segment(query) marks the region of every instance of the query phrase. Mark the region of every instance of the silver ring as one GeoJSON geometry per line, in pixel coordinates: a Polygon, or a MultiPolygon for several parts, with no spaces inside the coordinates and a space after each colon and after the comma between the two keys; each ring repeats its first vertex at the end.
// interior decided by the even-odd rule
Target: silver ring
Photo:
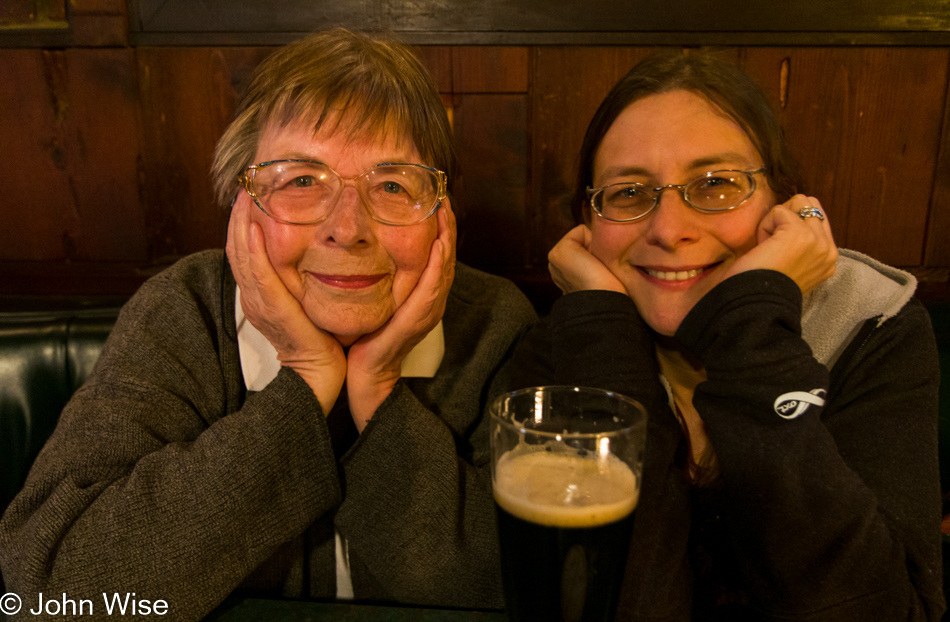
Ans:
{"type": "Polygon", "coordinates": [[[812,217],[817,217],[818,219],[823,221],[825,218],[825,214],[820,208],[812,206],[805,206],[800,209],[797,213],[802,220],[812,217]]]}

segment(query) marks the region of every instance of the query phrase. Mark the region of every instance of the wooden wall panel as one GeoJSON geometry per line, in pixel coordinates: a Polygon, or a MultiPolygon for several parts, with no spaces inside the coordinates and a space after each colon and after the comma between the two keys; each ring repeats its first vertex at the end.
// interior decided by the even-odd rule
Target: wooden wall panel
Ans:
{"type": "Polygon", "coordinates": [[[145,259],[147,247],[143,244],[144,220],[142,216],[138,180],[140,125],[136,74],[133,51],[127,48],[113,49],[73,48],[65,51],[68,73],[70,143],[68,147],[73,156],[67,166],[77,199],[76,206],[82,219],[82,225],[77,234],[77,258],[85,260],[126,261],[145,259]]]}
{"type": "Polygon", "coordinates": [[[950,85],[944,97],[945,101],[940,152],[934,170],[934,183],[930,209],[930,218],[924,254],[924,265],[928,267],[939,267],[950,268],[950,85]]]}
{"type": "MultiPolygon", "coordinates": [[[[274,47],[124,47],[47,50],[0,49],[0,80],[17,88],[0,90],[0,118],[17,120],[0,124],[0,143],[20,166],[0,195],[0,293],[119,293],[179,256],[223,245],[228,214],[213,199],[209,171],[216,142],[232,117],[237,93],[253,69],[274,47]],[[54,266],[69,278],[38,282],[54,266]]],[[[813,192],[827,207],[838,242],[892,264],[912,267],[927,279],[946,281],[950,264],[950,104],[947,99],[950,48],[752,47],[719,50],[745,67],[775,102],[813,192]]],[[[546,253],[573,224],[569,206],[576,155],[591,115],[613,84],[640,59],[660,49],[679,50],[683,48],[554,46],[506,47],[423,46],[416,49],[434,77],[454,124],[463,168],[455,190],[460,220],[460,260],[512,278],[539,300],[549,293],[546,253]]],[[[117,0],[76,0],[88,10],[95,6],[113,17],[117,0]]]]}
{"type": "Polygon", "coordinates": [[[532,264],[546,271],[548,251],[574,224],[570,208],[571,193],[574,184],[575,162],[587,125],[601,101],[615,83],[637,62],[652,52],[653,48],[540,47],[535,50],[532,93],[532,189],[534,209],[531,236],[533,243],[529,251],[532,264]]]}
{"type": "Polygon", "coordinates": [[[0,82],[19,85],[17,89],[3,89],[0,93],[0,117],[9,120],[0,125],[0,140],[11,158],[0,199],[0,260],[141,261],[146,258],[144,223],[140,207],[137,169],[139,136],[137,93],[133,56],[129,49],[71,49],[62,51],[0,50],[0,82]]]}
{"type": "Polygon", "coordinates": [[[742,64],[770,93],[778,104],[785,103],[780,115],[794,154],[799,160],[811,192],[827,208],[838,245],[868,253],[892,265],[920,265],[943,114],[943,101],[947,82],[948,50],[920,48],[818,48],[796,49],[750,48],[742,52],[742,64]],[[787,66],[787,92],[780,94],[782,63],[787,66]]]}
{"type": "Polygon", "coordinates": [[[125,15],[127,12],[127,0],[70,0],[73,13],[87,14],[116,15],[125,15]]]}
{"type": "Polygon", "coordinates": [[[0,27],[5,27],[13,25],[21,26],[35,21],[36,17],[36,4],[35,0],[7,0],[0,5],[0,27]]]}
{"type": "Polygon", "coordinates": [[[525,213],[528,165],[527,158],[527,97],[523,94],[471,94],[458,97],[455,109],[455,133],[459,144],[464,146],[460,154],[461,175],[457,184],[459,227],[458,259],[469,264],[492,271],[501,272],[526,265],[526,217],[525,213]]]}
{"type": "Polygon", "coordinates": [[[453,90],[457,93],[526,93],[528,89],[528,65],[529,53],[526,47],[485,47],[461,47],[453,49],[453,73],[454,79],[453,90]]]}
{"type": "Polygon", "coordinates": [[[74,219],[66,206],[69,202],[67,182],[63,173],[62,140],[59,135],[55,102],[51,100],[51,91],[44,79],[47,55],[37,50],[2,50],[0,54],[0,84],[17,84],[17,89],[0,89],[0,118],[17,121],[0,123],[0,143],[19,172],[6,180],[4,192],[0,194],[0,259],[30,260],[61,257],[65,254],[62,246],[63,226],[74,219]]]}
{"type": "MultiPolygon", "coordinates": [[[[48,16],[50,20],[59,21],[65,21],[67,17],[66,6],[66,0],[46,0],[45,4],[48,16]]],[[[122,7],[119,12],[124,14],[124,7],[122,7]]],[[[111,1],[116,2],[116,0],[111,1]]]]}
{"type": "Polygon", "coordinates": [[[210,172],[215,145],[232,118],[238,92],[254,67],[272,50],[268,48],[140,48],[138,52],[142,104],[144,117],[143,186],[152,260],[170,259],[207,248],[224,247],[228,213],[214,201],[210,172]]]}
{"type": "Polygon", "coordinates": [[[123,46],[128,45],[128,15],[126,0],[70,0],[69,24],[72,32],[73,45],[92,46],[123,46]]]}
{"type": "Polygon", "coordinates": [[[449,94],[453,93],[453,63],[452,58],[453,48],[446,46],[414,46],[413,51],[429,70],[433,77],[437,88],[440,93],[449,94]]]}

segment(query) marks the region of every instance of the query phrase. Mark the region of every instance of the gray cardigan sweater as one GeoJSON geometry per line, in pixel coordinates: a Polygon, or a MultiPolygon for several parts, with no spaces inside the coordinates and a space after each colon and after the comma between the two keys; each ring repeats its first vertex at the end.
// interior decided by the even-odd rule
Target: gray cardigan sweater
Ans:
{"type": "Polygon", "coordinates": [[[511,282],[459,265],[444,315],[445,357],[434,379],[402,379],[351,448],[337,461],[325,418],[311,390],[295,372],[285,367],[263,391],[247,393],[242,377],[234,326],[234,281],[222,251],[207,251],[188,257],[146,283],[123,310],[91,377],[68,404],[53,435],[37,459],[24,488],[0,522],[0,562],[8,588],[24,597],[24,612],[35,605],[38,592],[100,601],[100,592],[135,592],[138,598],[168,602],[167,619],[198,620],[236,589],[272,595],[330,598],[335,594],[334,527],[346,538],[356,598],[442,606],[501,607],[485,411],[489,398],[507,384],[504,364],[514,344],[536,318],[530,304],[511,282]]]}

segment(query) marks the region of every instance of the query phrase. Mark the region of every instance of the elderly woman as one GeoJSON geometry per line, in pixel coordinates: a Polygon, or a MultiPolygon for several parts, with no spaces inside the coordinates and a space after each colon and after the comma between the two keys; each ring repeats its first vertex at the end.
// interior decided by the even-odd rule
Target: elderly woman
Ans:
{"type": "Polygon", "coordinates": [[[283,47],[258,68],[217,151],[214,172],[218,195],[231,211],[226,254],[209,250],[186,258],[146,283],[124,309],[88,383],[76,393],[0,527],[0,560],[9,589],[21,594],[64,593],[78,599],[118,590],[151,600],[164,599],[175,619],[199,619],[234,590],[307,598],[347,597],[442,606],[487,607],[501,606],[483,407],[502,384],[504,358],[535,317],[531,306],[511,283],[455,263],[455,224],[447,191],[455,160],[450,126],[430,76],[406,47],[337,29],[283,47]]]}
{"type": "Polygon", "coordinates": [[[643,482],[618,615],[621,620],[802,620],[881,621],[938,620],[943,609],[939,531],[940,499],[936,452],[937,355],[928,316],[912,295],[916,281],[910,275],[835,246],[825,212],[816,198],[795,193],[801,188],[777,121],[760,89],[735,66],[707,55],[656,56],[635,67],[611,91],[590,123],[580,155],[575,207],[585,222],[567,234],[548,255],[554,279],[565,293],[516,357],[517,386],[546,383],[600,386],[641,399],[650,414],[643,482]]]}

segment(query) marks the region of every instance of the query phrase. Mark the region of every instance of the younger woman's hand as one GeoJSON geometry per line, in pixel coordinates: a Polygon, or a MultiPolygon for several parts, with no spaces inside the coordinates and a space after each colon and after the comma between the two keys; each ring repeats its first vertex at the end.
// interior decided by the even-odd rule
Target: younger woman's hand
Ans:
{"type": "Polygon", "coordinates": [[[581,224],[569,231],[548,253],[549,271],[555,283],[564,294],[584,290],[607,290],[627,294],[623,285],[603,263],[589,251],[591,239],[591,230],[587,225],[581,224]]]}
{"type": "Polygon", "coordinates": [[[229,224],[226,252],[233,273],[240,290],[241,306],[246,318],[275,348],[282,365],[294,369],[309,385],[319,401],[324,414],[328,414],[338,397],[346,375],[346,360],[339,342],[332,336],[314,325],[298,302],[280,279],[269,259],[261,226],[250,219],[250,198],[242,192],[233,206],[229,224]]]}
{"type": "Polygon", "coordinates": [[[826,215],[824,220],[816,217],[800,218],[799,211],[805,207],[823,208],[816,198],[798,194],[785,203],[774,206],[760,222],[757,233],[758,245],[735,262],[727,276],[754,269],[769,269],[781,272],[796,282],[804,295],[834,274],[838,253],[826,215]]]}

